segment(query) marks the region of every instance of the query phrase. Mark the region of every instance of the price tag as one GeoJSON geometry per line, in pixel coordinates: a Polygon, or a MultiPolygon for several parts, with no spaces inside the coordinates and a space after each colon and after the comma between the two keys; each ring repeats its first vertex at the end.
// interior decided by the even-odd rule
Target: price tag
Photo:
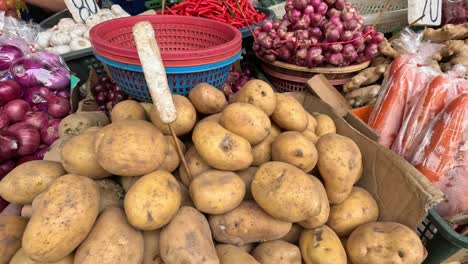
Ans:
{"type": "Polygon", "coordinates": [[[420,25],[437,26],[441,24],[442,10],[442,0],[408,0],[408,23],[412,23],[418,21],[413,25],[420,25]]]}
{"type": "Polygon", "coordinates": [[[92,15],[97,14],[99,10],[100,10],[98,5],[95,0],[64,0],[65,3],[68,9],[72,15],[75,21],[80,22],[84,22],[86,18],[92,15]]]}

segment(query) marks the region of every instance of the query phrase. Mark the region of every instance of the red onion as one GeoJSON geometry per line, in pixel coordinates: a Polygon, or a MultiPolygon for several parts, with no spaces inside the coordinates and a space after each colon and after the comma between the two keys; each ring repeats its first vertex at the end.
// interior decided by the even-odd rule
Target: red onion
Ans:
{"type": "Polygon", "coordinates": [[[107,95],[107,100],[111,101],[114,100],[115,96],[115,92],[113,91],[109,91],[107,95]]]}
{"type": "Polygon", "coordinates": [[[45,145],[41,145],[35,153],[34,155],[37,159],[42,160],[44,157],[46,152],[48,151],[49,147],[50,146],[45,145]]]}
{"type": "Polygon", "coordinates": [[[57,95],[51,94],[50,94],[48,98],[48,111],[51,116],[56,118],[60,118],[64,117],[69,114],[70,110],[70,104],[68,100],[64,98],[56,96],[57,95]]]}
{"type": "Polygon", "coordinates": [[[29,112],[25,114],[24,120],[25,122],[33,126],[37,129],[40,129],[46,127],[48,124],[48,114],[44,112],[29,112]]]}
{"type": "Polygon", "coordinates": [[[25,101],[21,99],[16,99],[7,103],[3,108],[6,113],[10,119],[10,120],[14,122],[18,122],[23,120],[25,115],[30,109],[30,108],[29,104],[25,101]]]}
{"type": "Polygon", "coordinates": [[[11,160],[10,160],[0,163],[0,179],[4,177],[6,175],[12,170],[13,170],[15,166],[15,162],[11,160]]]}
{"type": "Polygon", "coordinates": [[[322,2],[323,3],[320,3],[318,7],[317,7],[315,12],[319,13],[319,14],[323,15],[327,14],[328,7],[326,3],[322,2]]]}
{"type": "Polygon", "coordinates": [[[12,100],[19,98],[20,98],[21,92],[21,87],[19,84],[12,80],[3,80],[5,81],[0,81],[0,103],[5,104],[12,100]]]}
{"type": "Polygon", "coordinates": [[[309,15],[313,13],[314,13],[314,7],[312,5],[308,5],[304,10],[303,13],[307,15],[309,15]]]}
{"type": "Polygon", "coordinates": [[[40,85],[40,80],[47,78],[47,75],[49,75],[49,72],[39,60],[28,58],[23,58],[15,61],[11,66],[10,71],[13,76],[14,80],[18,82],[21,86],[25,87],[29,87],[33,86],[40,85]]]}
{"type": "Polygon", "coordinates": [[[48,88],[52,90],[60,90],[69,87],[70,83],[70,75],[69,71],[63,68],[57,68],[50,72],[46,79],[42,80],[43,85],[48,88]]]}
{"type": "Polygon", "coordinates": [[[47,65],[58,68],[62,68],[66,65],[65,64],[60,56],[54,53],[47,51],[41,51],[41,52],[34,54],[39,58],[47,65]]]}
{"type": "Polygon", "coordinates": [[[18,139],[20,144],[19,143],[18,155],[25,156],[34,153],[37,149],[40,143],[40,135],[37,129],[30,125],[24,122],[20,122],[9,127],[8,130],[16,135],[18,139]]]}
{"type": "Polygon", "coordinates": [[[9,125],[10,121],[10,119],[5,111],[1,110],[0,111],[0,130],[4,129],[5,128],[9,125]]]}
{"type": "Polygon", "coordinates": [[[106,75],[102,75],[101,77],[100,75],[99,82],[102,83],[109,83],[111,81],[110,78],[106,75]]]}
{"type": "Polygon", "coordinates": [[[321,2],[322,4],[322,0],[311,0],[310,3],[314,8],[317,8],[320,4],[321,2]]]}
{"type": "Polygon", "coordinates": [[[56,95],[63,98],[69,99],[70,97],[70,92],[67,90],[60,90],[56,92],[56,95]]]}
{"type": "Polygon", "coordinates": [[[49,120],[48,125],[40,130],[40,133],[42,142],[46,144],[46,145],[50,145],[56,141],[59,137],[58,130],[59,125],[61,120],[59,119],[51,119],[53,120],[49,120]]]}
{"type": "Polygon", "coordinates": [[[9,69],[10,65],[16,60],[24,56],[23,52],[18,47],[11,45],[0,45],[0,71],[4,71],[9,69]]]}
{"type": "Polygon", "coordinates": [[[104,85],[106,90],[109,91],[114,89],[115,85],[111,83],[107,83],[105,84],[104,85]]]}
{"type": "Polygon", "coordinates": [[[262,27],[262,30],[267,32],[273,29],[273,22],[270,20],[266,20],[261,27],[262,27]]]}
{"type": "Polygon", "coordinates": [[[95,99],[96,99],[97,102],[101,104],[106,102],[107,100],[107,96],[105,92],[101,92],[97,94],[95,99]]]}
{"type": "Polygon", "coordinates": [[[19,147],[19,140],[17,136],[13,133],[9,131],[0,131],[0,161],[3,161],[8,160],[12,158],[18,153],[19,147]]]}
{"type": "Polygon", "coordinates": [[[95,95],[101,92],[105,91],[105,89],[104,85],[100,84],[98,84],[96,85],[91,88],[91,92],[95,95]]]}
{"type": "Polygon", "coordinates": [[[18,160],[16,164],[17,166],[24,163],[35,160],[41,160],[35,155],[26,155],[28,156],[24,156],[18,160]]]}
{"type": "Polygon", "coordinates": [[[48,88],[40,86],[33,86],[35,87],[30,87],[25,89],[24,95],[23,97],[25,101],[29,103],[34,111],[42,111],[47,110],[47,99],[50,93],[50,91],[48,88]]]}
{"type": "Polygon", "coordinates": [[[292,3],[293,7],[299,10],[302,10],[306,8],[308,4],[307,0],[293,0],[292,3]]]}

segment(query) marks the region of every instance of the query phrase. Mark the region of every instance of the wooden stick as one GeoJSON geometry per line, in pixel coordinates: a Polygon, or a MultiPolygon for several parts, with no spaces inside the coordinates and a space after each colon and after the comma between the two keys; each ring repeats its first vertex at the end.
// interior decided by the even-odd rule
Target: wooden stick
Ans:
{"type": "Polygon", "coordinates": [[[166,0],[162,0],[162,8],[161,12],[162,10],[161,14],[164,15],[166,3],[166,0]]]}
{"type": "Polygon", "coordinates": [[[158,45],[157,44],[153,28],[150,22],[143,21],[137,23],[132,29],[139,57],[150,94],[155,105],[161,121],[169,126],[171,133],[176,145],[177,151],[187,174],[189,181],[192,179],[190,172],[188,169],[186,161],[180,146],[178,143],[177,137],[171,125],[177,118],[177,114],[167,80],[166,73],[161,57],[158,45]]]}
{"type": "Polygon", "coordinates": [[[381,19],[383,15],[388,9],[393,0],[388,0],[384,7],[377,18],[372,27],[375,29],[376,26],[381,19]]]}

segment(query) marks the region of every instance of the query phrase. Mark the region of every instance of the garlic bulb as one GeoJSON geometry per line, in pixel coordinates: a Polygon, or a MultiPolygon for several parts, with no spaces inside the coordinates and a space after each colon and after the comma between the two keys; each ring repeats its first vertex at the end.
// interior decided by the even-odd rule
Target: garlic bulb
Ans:
{"type": "Polygon", "coordinates": [[[55,31],[57,32],[53,32],[50,38],[50,40],[49,42],[51,46],[67,45],[70,43],[71,39],[68,33],[64,31],[55,31]]]}
{"type": "Polygon", "coordinates": [[[89,28],[84,32],[83,37],[87,39],[90,39],[89,32],[90,34],[90,28],[89,28]]]}
{"type": "Polygon", "coordinates": [[[67,30],[75,25],[77,23],[71,18],[64,18],[60,19],[57,25],[59,30],[67,30]]]}
{"type": "Polygon", "coordinates": [[[64,54],[70,52],[71,50],[70,46],[66,45],[57,45],[59,46],[55,46],[50,49],[51,50],[56,53],[60,54],[64,54]]]}
{"type": "Polygon", "coordinates": [[[82,37],[83,35],[87,30],[87,29],[86,25],[82,24],[83,23],[79,23],[74,26],[74,27],[70,29],[69,34],[72,39],[75,38],[82,37]]]}
{"type": "Polygon", "coordinates": [[[126,17],[131,16],[119,5],[114,4],[114,5],[111,6],[111,10],[114,14],[115,16],[120,17],[126,17]]]}
{"type": "Polygon", "coordinates": [[[52,32],[48,31],[43,31],[38,34],[36,40],[36,44],[43,48],[47,48],[49,46],[49,42],[52,34],[52,32]]]}
{"type": "Polygon", "coordinates": [[[82,49],[91,47],[91,43],[88,39],[81,37],[73,39],[70,43],[70,46],[71,50],[80,50],[82,49]]]}
{"type": "Polygon", "coordinates": [[[101,21],[99,16],[97,15],[92,15],[88,17],[85,20],[85,24],[89,27],[91,27],[100,23],[101,21]]]}

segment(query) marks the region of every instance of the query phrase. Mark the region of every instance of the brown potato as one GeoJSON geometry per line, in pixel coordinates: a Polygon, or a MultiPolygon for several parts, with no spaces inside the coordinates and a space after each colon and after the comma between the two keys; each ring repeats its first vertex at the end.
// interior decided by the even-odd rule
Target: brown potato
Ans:
{"type": "Polygon", "coordinates": [[[126,100],[118,103],[112,108],[111,115],[111,120],[113,123],[119,121],[132,119],[133,120],[146,120],[146,114],[145,110],[141,104],[135,101],[131,100],[126,100]]]}
{"type": "Polygon", "coordinates": [[[248,243],[243,245],[237,246],[235,246],[245,252],[250,254],[250,253],[254,248],[256,245],[256,243],[248,243]]]}
{"type": "MultiPolygon", "coordinates": [[[[174,131],[177,136],[181,136],[186,134],[190,132],[194,126],[197,118],[195,107],[192,104],[187,98],[181,95],[174,94],[172,96],[176,111],[177,111],[177,118],[171,125],[174,131]]],[[[168,125],[163,123],[160,118],[155,106],[151,109],[150,115],[151,121],[160,131],[166,135],[171,135],[171,133],[168,125]]]]}
{"type": "Polygon", "coordinates": [[[141,263],[143,259],[144,242],[142,233],[129,225],[122,209],[114,207],[109,207],[100,215],[88,236],[78,248],[75,255],[75,263],[86,264],[98,263],[103,264],[128,263],[141,263]]]}
{"type": "Polygon", "coordinates": [[[226,105],[227,105],[227,101],[224,93],[215,87],[209,84],[205,83],[201,83],[190,90],[188,97],[198,112],[205,114],[215,114],[221,112],[226,105]]]}
{"type": "Polygon", "coordinates": [[[69,174],[56,179],[53,183],[45,192],[42,196],[24,232],[22,243],[23,249],[28,256],[37,261],[48,262],[58,261],[68,255],[77,248],[86,237],[90,231],[99,213],[100,197],[99,191],[95,182],[87,177],[69,174]]]}
{"type": "Polygon", "coordinates": [[[330,211],[330,206],[325,188],[319,179],[314,176],[310,175],[308,176],[313,180],[315,185],[316,185],[316,190],[318,193],[321,207],[320,212],[318,215],[310,217],[303,221],[297,223],[301,226],[308,229],[312,229],[317,228],[325,224],[327,221],[329,217],[330,211]]]}
{"type": "Polygon", "coordinates": [[[238,263],[247,264],[259,264],[259,262],[255,260],[256,259],[249,254],[238,247],[232,245],[226,244],[220,244],[216,246],[216,250],[221,264],[240,264],[238,263]]]}
{"type": "Polygon", "coordinates": [[[292,227],[288,234],[281,238],[281,240],[288,242],[292,244],[297,244],[298,241],[300,236],[303,229],[301,226],[295,223],[292,226],[292,227]]]}
{"type": "MultiPolygon", "coordinates": [[[[203,172],[207,171],[212,169],[200,155],[196,149],[194,145],[187,150],[185,154],[185,158],[187,165],[192,177],[194,178],[196,177],[203,172]]],[[[183,165],[182,165],[180,166],[179,167],[179,177],[182,182],[185,186],[189,186],[190,184],[186,171],[183,165]]]]}
{"type": "Polygon", "coordinates": [[[271,122],[268,116],[259,108],[253,105],[246,103],[232,103],[225,108],[222,113],[220,119],[220,123],[225,129],[248,140],[251,145],[255,145],[261,142],[270,134],[271,122]]]}
{"type": "Polygon", "coordinates": [[[150,116],[151,110],[153,106],[153,104],[151,103],[144,102],[140,102],[140,104],[143,108],[145,112],[145,118],[146,116],[145,120],[150,121],[150,116]]]}
{"type": "Polygon", "coordinates": [[[161,230],[159,228],[158,230],[146,231],[143,232],[144,246],[144,253],[143,264],[164,264],[162,260],[161,254],[160,251],[160,234],[161,230]]]}
{"type": "Polygon", "coordinates": [[[245,185],[242,179],[236,174],[232,172],[226,171],[211,170],[202,173],[193,180],[190,185],[190,195],[197,209],[202,212],[210,214],[223,214],[237,207],[243,200],[245,193],[245,185]]]}
{"type": "Polygon", "coordinates": [[[275,240],[261,243],[253,250],[252,254],[254,258],[262,264],[268,264],[272,263],[279,264],[302,264],[302,259],[300,249],[295,245],[282,240],[275,240]]]}
{"type": "Polygon", "coordinates": [[[123,206],[124,191],[122,186],[112,180],[108,179],[104,179],[95,181],[99,190],[100,194],[100,207],[99,211],[101,212],[108,207],[117,207],[122,208],[123,206]]]}
{"type": "Polygon", "coordinates": [[[358,187],[353,187],[351,192],[347,199],[342,202],[342,203],[331,206],[329,219],[328,220],[327,225],[334,230],[337,235],[341,237],[343,236],[347,236],[358,227],[366,223],[377,221],[379,214],[379,209],[377,203],[370,193],[363,189],[358,187]]]}
{"type": "Polygon", "coordinates": [[[275,161],[280,161],[288,163],[297,167],[305,172],[309,172],[316,166],[318,159],[318,155],[317,150],[314,144],[299,132],[295,131],[288,131],[282,133],[276,137],[272,144],[272,159],[275,161]]]}
{"type": "Polygon", "coordinates": [[[187,207],[183,206],[177,213],[171,222],[162,229],[160,237],[160,251],[164,263],[196,264],[200,263],[209,264],[220,264],[212,238],[210,228],[206,219],[205,216],[192,207],[187,207]]]}
{"type": "Polygon", "coordinates": [[[140,176],[153,171],[160,167],[165,158],[166,140],[160,131],[148,122],[140,120],[126,120],[108,125],[100,130],[96,136],[95,141],[95,150],[99,164],[106,170],[113,174],[121,176],[140,176]]]}
{"type": "Polygon", "coordinates": [[[200,156],[212,167],[221,170],[235,171],[244,169],[250,166],[253,160],[252,150],[251,146],[247,140],[235,134],[230,132],[217,123],[211,122],[204,122],[197,124],[192,135],[192,140],[200,156]]]}
{"type": "Polygon", "coordinates": [[[218,114],[215,114],[207,116],[199,121],[200,124],[200,122],[211,121],[217,123],[221,122],[220,121],[221,115],[221,113],[216,113],[218,114]]]}
{"type": "Polygon", "coordinates": [[[98,162],[98,158],[95,151],[94,141],[98,132],[88,132],[75,136],[65,143],[64,143],[61,154],[62,165],[68,173],[86,176],[94,179],[98,179],[111,176],[111,174],[102,167],[98,162]]]}
{"type": "Polygon", "coordinates": [[[251,185],[252,194],[255,200],[267,213],[276,218],[284,221],[293,222],[298,222],[320,213],[320,203],[319,196],[316,190],[316,186],[309,176],[297,168],[289,164],[282,162],[269,162],[260,166],[256,173],[251,185]]]}
{"type": "Polygon", "coordinates": [[[141,176],[135,176],[133,177],[119,177],[121,185],[124,190],[126,194],[130,188],[140,177],[141,176]]]}
{"type": "MultiPolygon", "coordinates": [[[[179,167],[181,161],[177,150],[177,147],[172,136],[165,136],[165,137],[167,144],[166,152],[166,156],[164,160],[159,169],[160,170],[164,170],[172,173],[174,171],[179,167]]],[[[181,148],[182,152],[185,153],[185,146],[181,140],[177,139],[178,143],[181,148]]]]}
{"type": "Polygon", "coordinates": [[[0,196],[10,203],[21,204],[31,204],[35,196],[47,189],[52,184],[54,180],[63,175],[67,173],[66,172],[60,163],[51,161],[38,160],[36,161],[31,161],[21,164],[16,167],[0,180],[0,196]]]}
{"type": "Polygon", "coordinates": [[[271,117],[274,122],[280,127],[286,130],[297,131],[304,131],[308,126],[308,121],[307,112],[301,104],[292,97],[287,95],[280,94],[276,94],[277,104],[275,109],[271,117]]]}
{"type": "Polygon", "coordinates": [[[409,228],[401,224],[392,222],[375,222],[362,225],[352,232],[348,239],[346,246],[347,252],[353,264],[393,263],[398,264],[407,264],[422,263],[424,259],[425,251],[423,246],[417,234],[409,228]]]}
{"type": "Polygon", "coordinates": [[[271,161],[272,157],[272,143],[277,136],[281,134],[281,131],[279,127],[278,127],[274,124],[273,123],[270,130],[270,134],[263,141],[256,145],[252,147],[252,150],[254,159],[252,165],[255,166],[259,166],[263,164],[264,163],[271,161]]]}
{"type": "Polygon", "coordinates": [[[349,138],[336,134],[330,133],[320,137],[316,145],[318,152],[318,168],[322,177],[325,182],[325,186],[330,204],[337,204],[343,202],[349,195],[355,182],[358,180],[362,173],[362,156],[359,147],[349,138]]]}
{"type": "Polygon", "coordinates": [[[316,132],[317,126],[317,121],[314,117],[313,115],[308,112],[306,112],[307,117],[308,121],[308,124],[306,130],[308,130],[314,133],[316,132]]]}
{"type": "MultiPolygon", "coordinates": [[[[44,262],[38,262],[33,260],[23,252],[25,251],[21,248],[20,248],[13,257],[10,261],[9,264],[44,264],[44,262]]],[[[73,254],[71,254],[57,261],[51,262],[47,262],[47,264],[73,264],[74,260],[74,258],[73,254]]],[[[7,263],[9,262],[4,262],[7,263]]]]}
{"type": "Polygon", "coordinates": [[[243,201],[240,205],[233,210],[225,214],[210,216],[209,221],[213,236],[218,242],[236,245],[243,245],[248,243],[273,240],[278,239],[286,235],[291,228],[291,223],[279,220],[272,217],[262,210],[255,202],[249,201],[243,201]]]}
{"type": "Polygon", "coordinates": [[[311,131],[313,130],[307,129],[302,132],[301,133],[301,134],[313,143],[316,144],[317,140],[318,142],[319,137],[313,132],[311,131]]]}
{"type": "Polygon", "coordinates": [[[134,183],[127,193],[124,199],[124,206],[128,221],[133,226],[141,230],[155,230],[167,224],[176,213],[180,206],[181,202],[181,194],[179,184],[173,175],[165,171],[159,170],[143,176],[134,183]]]}
{"type": "MultiPolygon", "coordinates": [[[[304,230],[301,235],[299,243],[302,255],[303,258],[306,264],[347,264],[347,257],[346,252],[338,236],[334,233],[332,229],[325,225],[315,229],[304,230]]],[[[377,264],[381,262],[373,262],[377,264]]]]}
{"type": "Polygon", "coordinates": [[[61,139],[66,136],[75,135],[79,135],[88,128],[97,126],[101,127],[106,125],[110,123],[109,119],[105,113],[101,111],[85,111],[81,112],[78,112],[68,115],[62,119],[59,125],[58,132],[61,139]]]}
{"type": "Polygon", "coordinates": [[[316,121],[316,125],[315,134],[319,137],[323,136],[323,135],[331,133],[335,134],[336,132],[336,127],[334,123],[333,119],[328,116],[327,115],[314,113],[314,117],[316,121]]]}
{"type": "Polygon", "coordinates": [[[258,167],[249,167],[249,168],[239,171],[236,172],[237,176],[238,174],[244,182],[245,186],[245,194],[244,199],[247,200],[253,200],[253,198],[251,192],[251,183],[255,174],[258,169],[258,167]]]}
{"type": "Polygon", "coordinates": [[[13,256],[17,250],[21,248],[21,239],[27,223],[27,219],[19,216],[9,215],[0,215],[0,263],[8,263],[13,256]]]}
{"type": "Polygon", "coordinates": [[[250,80],[244,85],[240,91],[235,94],[231,101],[232,102],[239,102],[248,103],[256,106],[261,109],[269,116],[273,113],[276,107],[276,98],[273,89],[269,84],[264,81],[260,80],[250,80]]]}

